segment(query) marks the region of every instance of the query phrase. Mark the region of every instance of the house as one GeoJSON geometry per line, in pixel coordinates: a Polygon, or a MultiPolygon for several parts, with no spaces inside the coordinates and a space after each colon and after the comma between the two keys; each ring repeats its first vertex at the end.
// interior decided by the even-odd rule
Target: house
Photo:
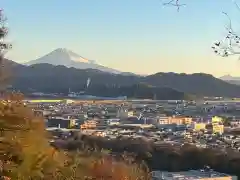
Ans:
{"type": "Polygon", "coordinates": [[[71,128],[75,127],[77,119],[73,119],[61,117],[49,117],[47,120],[47,126],[48,128],[52,127],[61,128],[71,128]]]}

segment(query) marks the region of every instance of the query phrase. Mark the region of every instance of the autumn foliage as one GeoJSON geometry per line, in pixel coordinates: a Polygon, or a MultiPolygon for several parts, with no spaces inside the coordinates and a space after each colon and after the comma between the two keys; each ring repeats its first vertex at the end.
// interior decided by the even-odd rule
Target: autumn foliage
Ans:
{"type": "Polygon", "coordinates": [[[11,92],[7,92],[5,88],[6,78],[5,79],[6,72],[3,63],[4,59],[3,55],[8,48],[7,44],[3,40],[7,33],[7,29],[4,25],[5,18],[3,16],[2,11],[0,11],[0,66],[0,83],[1,87],[0,102],[0,177],[4,179],[25,180],[49,180],[66,180],[70,179],[79,180],[87,179],[104,180],[134,180],[142,178],[145,172],[141,170],[137,164],[129,164],[123,161],[115,161],[107,154],[100,151],[91,151],[85,150],[70,152],[66,152],[57,150],[50,145],[48,141],[49,134],[46,132],[44,120],[38,117],[35,117],[31,109],[26,106],[23,100],[24,98],[21,93],[11,92]]]}

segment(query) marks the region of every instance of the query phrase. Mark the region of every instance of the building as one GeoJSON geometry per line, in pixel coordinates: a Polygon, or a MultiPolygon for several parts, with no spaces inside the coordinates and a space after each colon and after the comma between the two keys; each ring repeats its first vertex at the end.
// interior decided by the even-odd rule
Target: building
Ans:
{"type": "Polygon", "coordinates": [[[103,137],[107,135],[106,134],[104,131],[96,131],[92,133],[92,135],[97,136],[103,137]]]}
{"type": "Polygon", "coordinates": [[[88,120],[84,122],[80,127],[82,129],[95,129],[97,127],[97,123],[99,123],[95,120],[88,120]]]}
{"type": "Polygon", "coordinates": [[[105,116],[109,118],[114,118],[118,117],[119,110],[116,108],[115,107],[111,108],[110,107],[106,109],[108,110],[105,111],[105,116]]]}
{"type": "Polygon", "coordinates": [[[224,131],[224,125],[222,125],[223,119],[220,117],[214,116],[213,118],[212,116],[212,121],[213,133],[217,133],[222,134],[224,131]]]}
{"type": "Polygon", "coordinates": [[[206,128],[206,123],[194,123],[194,130],[197,131],[205,130],[206,128]]]}
{"type": "Polygon", "coordinates": [[[120,124],[117,126],[125,129],[129,129],[127,128],[132,129],[144,129],[151,128],[154,126],[151,124],[120,124]]]}
{"type": "Polygon", "coordinates": [[[240,120],[233,119],[235,120],[231,120],[230,123],[231,126],[240,126],[240,120]]]}
{"type": "Polygon", "coordinates": [[[216,124],[214,123],[218,124],[223,122],[223,119],[221,117],[216,116],[212,117],[212,121],[211,119],[212,124],[216,124]]]}
{"type": "Polygon", "coordinates": [[[117,111],[116,116],[114,118],[116,117],[122,119],[123,120],[127,118],[128,116],[128,110],[124,108],[119,108],[117,111]]]}
{"type": "Polygon", "coordinates": [[[50,128],[55,128],[53,127],[60,128],[71,128],[75,127],[76,123],[76,119],[73,119],[61,117],[49,117],[47,121],[47,127],[50,128]]]}
{"type": "Polygon", "coordinates": [[[130,117],[134,116],[134,111],[130,110],[127,112],[127,116],[130,117]]]}
{"type": "Polygon", "coordinates": [[[112,119],[108,119],[107,122],[108,120],[108,125],[119,125],[120,121],[120,119],[116,118],[112,119]]]}
{"type": "Polygon", "coordinates": [[[237,180],[237,176],[233,176],[226,174],[213,171],[195,170],[189,170],[191,171],[175,172],[159,171],[155,171],[151,172],[152,178],[154,180],[191,180],[189,179],[196,180],[237,180]]]}
{"type": "Polygon", "coordinates": [[[224,133],[224,125],[220,125],[216,124],[217,125],[213,125],[213,133],[217,133],[222,134],[224,133]]]}
{"type": "Polygon", "coordinates": [[[179,125],[186,124],[190,124],[192,123],[192,119],[191,117],[173,116],[162,116],[164,117],[159,117],[158,123],[163,125],[170,124],[175,124],[179,125]]]}
{"type": "Polygon", "coordinates": [[[69,99],[65,99],[60,102],[67,104],[71,104],[75,102],[74,100],[69,99]]]}
{"type": "Polygon", "coordinates": [[[55,103],[59,103],[63,101],[59,99],[35,99],[33,100],[24,100],[24,102],[31,103],[45,103],[47,104],[52,103],[50,104],[55,103]]]}

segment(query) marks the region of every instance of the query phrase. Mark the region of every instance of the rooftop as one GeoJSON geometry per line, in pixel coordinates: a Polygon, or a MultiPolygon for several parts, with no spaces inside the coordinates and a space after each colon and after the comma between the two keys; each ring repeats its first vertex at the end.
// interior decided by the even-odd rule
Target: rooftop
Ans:
{"type": "Polygon", "coordinates": [[[222,173],[221,173],[214,171],[209,171],[193,170],[189,170],[191,171],[176,172],[158,171],[153,171],[152,173],[152,177],[153,177],[157,180],[163,179],[168,180],[179,180],[196,179],[214,178],[226,177],[230,177],[232,176],[222,173]]]}

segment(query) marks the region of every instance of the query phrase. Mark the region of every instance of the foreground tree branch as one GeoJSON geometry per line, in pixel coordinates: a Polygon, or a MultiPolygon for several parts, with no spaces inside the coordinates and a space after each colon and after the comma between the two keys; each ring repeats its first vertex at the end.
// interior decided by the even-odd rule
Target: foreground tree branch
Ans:
{"type": "Polygon", "coordinates": [[[180,7],[184,6],[187,4],[183,4],[179,3],[179,0],[169,0],[165,2],[164,1],[163,5],[166,6],[168,5],[177,7],[177,11],[181,10],[180,9],[180,7]]]}
{"type": "MultiPolygon", "coordinates": [[[[230,17],[229,16],[226,12],[222,12],[228,19],[229,22],[226,28],[227,33],[226,36],[224,36],[223,40],[218,41],[213,44],[212,48],[214,52],[215,53],[220,56],[225,57],[232,56],[234,55],[240,55],[240,40],[240,36],[234,30],[232,26],[232,22],[230,17]]],[[[169,0],[162,4],[165,6],[168,5],[177,7],[178,12],[181,6],[185,6],[187,4],[182,4],[181,5],[180,0],[169,0]]],[[[236,1],[233,1],[236,7],[239,11],[240,13],[240,7],[236,1]]],[[[240,60],[240,56],[239,56],[239,58],[240,60]]]]}
{"type": "Polygon", "coordinates": [[[240,53],[240,38],[238,34],[233,30],[231,19],[228,15],[227,13],[223,12],[224,16],[225,14],[229,21],[229,23],[227,27],[226,26],[227,34],[223,39],[223,40],[216,42],[212,47],[215,53],[223,57],[227,57],[233,55],[239,55],[240,53]]]}

